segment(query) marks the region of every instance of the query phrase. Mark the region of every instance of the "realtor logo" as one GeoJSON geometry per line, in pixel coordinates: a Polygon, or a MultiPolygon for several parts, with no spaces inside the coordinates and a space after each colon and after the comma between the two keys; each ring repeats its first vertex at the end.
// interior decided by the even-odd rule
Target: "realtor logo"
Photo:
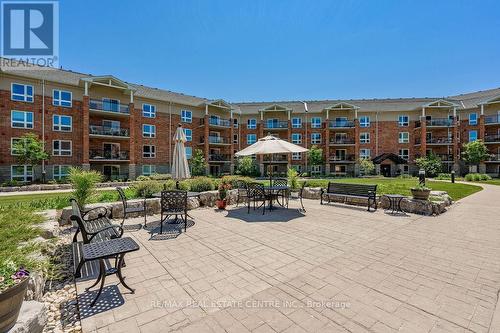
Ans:
{"type": "MultiPolygon", "coordinates": [[[[1,56],[7,58],[16,60],[16,68],[19,69],[19,62],[29,65],[29,69],[33,69],[33,65],[52,67],[58,67],[59,36],[58,25],[58,1],[2,1],[1,4],[1,56]]],[[[2,61],[1,66],[13,65],[14,62],[6,61],[2,61]]]]}

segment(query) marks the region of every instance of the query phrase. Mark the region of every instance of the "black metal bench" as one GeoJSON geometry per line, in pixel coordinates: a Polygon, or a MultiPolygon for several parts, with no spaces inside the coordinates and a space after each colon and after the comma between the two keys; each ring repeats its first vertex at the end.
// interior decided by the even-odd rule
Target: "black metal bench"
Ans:
{"type": "Polygon", "coordinates": [[[326,197],[330,203],[330,196],[344,197],[344,203],[347,198],[366,199],[368,206],[368,212],[372,206],[377,209],[376,193],[377,185],[358,184],[338,183],[333,182],[329,182],[326,190],[322,188],[321,191],[321,195],[320,200],[323,205],[323,198],[326,197]]]}
{"type": "Polygon", "coordinates": [[[105,241],[110,239],[119,238],[123,235],[123,229],[121,226],[112,224],[108,218],[107,209],[104,207],[98,207],[82,212],[75,199],[70,199],[72,207],[72,214],[70,218],[73,224],[77,229],[73,238],[72,246],[75,269],[75,277],[80,277],[81,275],[80,271],[85,262],[82,258],[82,248],[83,244],[88,244],[92,242],[98,242],[105,241]],[[78,241],[78,234],[81,233],[82,241],[78,241]]]}

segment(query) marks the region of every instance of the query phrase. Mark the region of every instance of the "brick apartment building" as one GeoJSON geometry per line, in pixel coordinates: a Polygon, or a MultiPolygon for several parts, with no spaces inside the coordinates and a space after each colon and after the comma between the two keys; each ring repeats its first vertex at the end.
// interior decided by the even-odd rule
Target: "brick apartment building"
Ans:
{"type": "MultiPolygon", "coordinates": [[[[47,179],[60,179],[66,175],[70,165],[101,171],[106,177],[135,179],[138,175],[169,172],[173,153],[172,137],[178,124],[182,124],[188,137],[187,152],[189,158],[195,149],[202,149],[208,164],[208,172],[215,175],[234,171],[235,153],[266,135],[271,134],[305,147],[318,146],[323,149],[325,165],[307,167],[306,157],[299,154],[276,156],[273,162],[274,172],[285,172],[288,167],[324,174],[354,175],[359,172],[358,162],[360,158],[373,158],[380,173],[389,176],[405,173],[416,173],[415,158],[432,152],[441,157],[448,170],[465,171],[465,165],[460,159],[462,144],[481,138],[487,145],[493,157],[480,165],[480,171],[496,176],[500,174],[500,88],[442,98],[417,98],[307,101],[307,113],[303,102],[280,102],[232,103],[222,100],[211,100],[125,82],[113,76],[93,76],[65,70],[25,70],[0,70],[0,181],[17,180],[26,182],[39,177],[43,166],[32,168],[27,165],[19,165],[12,147],[13,142],[26,133],[33,132],[43,138],[50,157],[44,164],[47,179]]],[[[263,157],[258,157],[261,173],[267,173],[269,161],[263,157]]]]}

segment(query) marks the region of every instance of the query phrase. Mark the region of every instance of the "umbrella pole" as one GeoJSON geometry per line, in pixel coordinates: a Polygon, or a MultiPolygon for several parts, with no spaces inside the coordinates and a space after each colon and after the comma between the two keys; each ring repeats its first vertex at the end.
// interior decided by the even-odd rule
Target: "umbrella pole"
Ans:
{"type": "Polygon", "coordinates": [[[270,162],[269,167],[270,165],[269,179],[270,183],[269,186],[272,186],[273,167],[273,155],[275,154],[270,154],[270,162]]]}

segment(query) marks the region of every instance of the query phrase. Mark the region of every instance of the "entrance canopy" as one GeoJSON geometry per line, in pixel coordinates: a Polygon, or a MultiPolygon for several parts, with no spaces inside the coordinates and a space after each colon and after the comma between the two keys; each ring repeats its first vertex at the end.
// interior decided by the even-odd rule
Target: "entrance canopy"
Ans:
{"type": "Polygon", "coordinates": [[[371,160],[375,164],[381,164],[383,161],[388,160],[389,160],[396,164],[406,164],[409,162],[408,161],[393,153],[384,153],[380,155],[379,155],[371,160]]]}

